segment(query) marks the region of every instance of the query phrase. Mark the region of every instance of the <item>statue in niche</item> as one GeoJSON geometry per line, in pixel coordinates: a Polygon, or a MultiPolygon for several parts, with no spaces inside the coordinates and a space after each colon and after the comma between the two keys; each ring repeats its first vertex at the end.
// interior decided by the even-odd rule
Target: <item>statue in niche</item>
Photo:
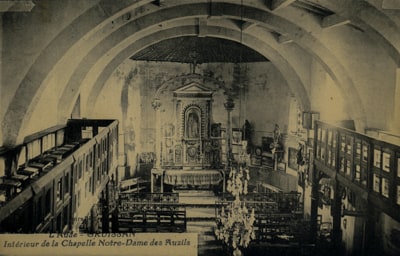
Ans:
{"type": "Polygon", "coordinates": [[[192,112],[188,114],[187,129],[187,134],[189,138],[198,138],[199,136],[199,119],[197,113],[193,112],[192,112]]]}
{"type": "Polygon", "coordinates": [[[252,125],[250,123],[246,118],[244,125],[243,126],[243,131],[242,140],[248,141],[247,142],[246,152],[249,154],[251,150],[252,145],[252,141],[251,139],[253,131],[252,125]]]}

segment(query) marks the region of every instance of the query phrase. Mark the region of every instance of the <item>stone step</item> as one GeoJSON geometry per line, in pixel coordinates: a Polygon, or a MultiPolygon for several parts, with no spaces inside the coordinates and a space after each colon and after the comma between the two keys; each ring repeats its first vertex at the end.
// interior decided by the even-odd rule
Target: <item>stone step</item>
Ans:
{"type": "MultiPolygon", "coordinates": [[[[214,221],[204,221],[200,222],[188,222],[187,227],[187,232],[191,232],[199,234],[198,235],[198,246],[199,250],[210,250],[214,248],[218,249],[222,246],[221,245],[220,241],[217,241],[214,233],[215,223],[214,221]]],[[[207,254],[202,254],[205,255],[207,254]]]]}
{"type": "Polygon", "coordinates": [[[219,200],[218,199],[217,195],[216,197],[213,191],[205,190],[206,191],[200,190],[189,190],[187,191],[179,191],[179,203],[187,204],[189,205],[193,204],[198,205],[215,205],[215,202],[219,200]]]}
{"type": "Polygon", "coordinates": [[[186,220],[192,222],[198,222],[209,221],[213,221],[215,224],[215,217],[207,217],[203,216],[205,217],[187,217],[186,220]]]}
{"type": "Polygon", "coordinates": [[[209,231],[213,231],[215,226],[215,221],[204,221],[194,222],[188,221],[187,224],[187,228],[188,232],[195,232],[197,233],[209,231]]]}
{"type": "Polygon", "coordinates": [[[219,247],[209,248],[199,248],[198,251],[198,256],[226,256],[223,253],[222,247],[220,245],[219,247]]]}
{"type": "Polygon", "coordinates": [[[179,196],[199,196],[203,197],[206,196],[210,197],[214,197],[216,196],[214,192],[211,190],[175,190],[174,192],[180,193],[179,194],[179,196]]]}

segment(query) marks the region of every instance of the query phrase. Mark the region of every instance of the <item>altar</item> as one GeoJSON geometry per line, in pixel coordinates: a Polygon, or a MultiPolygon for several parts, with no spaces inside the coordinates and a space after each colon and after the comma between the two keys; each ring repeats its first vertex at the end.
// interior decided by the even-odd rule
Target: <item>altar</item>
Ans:
{"type": "Polygon", "coordinates": [[[156,165],[151,171],[151,191],[154,192],[156,186],[160,187],[162,193],[166,185],[174,188],[185,187],[189,189],[197,189],[200,187],[224,185],[224,177],[222,157],[222,140],[221,123],[214,122],[212,115],[213,90],[201,83],[192,81],[166,93],[161,93],[157,94],[153,103],[156,111],[156,121],[161,129],[157,132],[156,145],[156,165]],[[173,96],[172,102],[168,96],[163,100],[162,95],[167,96],[165,95],[173,96]],[[164,106],[161,111],[160,106],[164,106]]]}
{"type": "Polygon", "coordinates": [[[182,170],[166,170],[164,173],[164,183],[172,185],[191,185],[195,186],[202,185],[217,185],[223,180],[223,176],[220,170],[196,170],[192,171],[182,170]]]}
{"type": "Polygon", "coordinates": [[[151,173],[151,191],[154,192],[154,187],[156,184],[156,180],[159,179],[161,191],[159,192],[164,192],[164,185],[167,184],[175,187],[178,186],[187,186],[191,187],[202,186],[210,186],[219,185],[222,181],[223,191],[225,190],[224,177],[224,170],[215,170],[211,169],[205,170],[163,170],[153,169],[151,173]]]}

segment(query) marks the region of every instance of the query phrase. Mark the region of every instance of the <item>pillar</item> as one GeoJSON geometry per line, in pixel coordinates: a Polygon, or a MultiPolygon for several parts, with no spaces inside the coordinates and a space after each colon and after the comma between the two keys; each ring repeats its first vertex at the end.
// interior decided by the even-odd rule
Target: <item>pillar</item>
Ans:
{"type": "Polygon", "coordinates": [[[163,180],[162,178],[163,176],[161,168],[162,153],[161,152],[161,143],[162,139],[161,130],[161,120],[160,111],[161,104],[160,99],[156,98],[155,98],[152,103],[152,107],[156,112],[156,131],[155,152],[155,165],[152,171],[151,172],[151,193],[154,193],[154,182],[156,182],[156,180],[154,180],[154,175],[158,175],[161,171],[161,192],[163,192],[163,180]]]}
{"type": "Polygon", "coordinates": [[[102,193],[102,204],[101,202],[102,210],[102,232],[104,233],[108,233],[109,231],[109,201],[110,203],[109,196],[109,185],[108,183],[105,187],[105,191],[104,189],[102,193]]]}
{"type": "Polygon", "coordinates": [[[161,165],[161,128],[160,130],[161,124],[161,120],[160,111],[161,103],[159,99],[157,98],[155,98],[152,103],[152,106],[153,108],[156,112],[156,132],[155,151],[156,156],[155,163],[155,168],[159,169],[161,165]]]}
{"type": "Polygon", "coordinates": [[[150,180],[151,184],[151,193],[154,193],[154,177],[155,173],[154,175],[153,170],[151,170],[151,182],[150,180]]]}
{"type": "Polygon", "coordinates": [[[331,208],[332,222],[333,220],[332,227],[332,235],[331,233],[332,238],[333,246],[336,252],[336,254],[341,255],[342,251],[341,252],[342,246],[342,234],[341,225],[342,203],[342,195],[341,188],[338,181],[336,179],[334,187],[334,197],[331,208]]]}
{"type": "Polygon", "coordinates": [[[164,177],[163,179],[164,175],[162,174],[161,173],[160,180],[161,183],[160,188],[160,192],[163,193],[164,185],[163,187],[164,181],[164,177]]]}
{"type": "Polygon", "coordinates": [[[318,218],[317,220],[318,214],[318,208],[319,196],[318,189],[319,179],[318,170],[316,170],[314,165],[313,172],[309,175],[312,175],[312,179],[311,186],[312,186],[311,191],[311,208],[310,212],[311,224],[310,222],[311,235],[314,241],[316,239],[318,230],[317,231],[318,225],[318,218]]]}
{"type": "Polygon", "coordinates": [[[234,108],[235,105],[232,98],[229,97],[225,103],[224,102],[224,106],[227,112],[227,141],[226,145],[227,147],[226,151],[227,155],[227,168],[225,169],[230,169],[232,161],[232,140],[231,142],[232,136],[232,120],[231,113],[234,108]]]}
{"type": "Polygon", "coordinates": [[[362,255],[378,255],[383,252],[379,252],[379,237],[376,236],[376,228],[375,228],[377,221],[379,217],[379,212],[368,200],[367,202],[366,211],[367,209],[366,215],[364,219],[364,228],[363,247],[362,249],[364,254],[362,255]]]}

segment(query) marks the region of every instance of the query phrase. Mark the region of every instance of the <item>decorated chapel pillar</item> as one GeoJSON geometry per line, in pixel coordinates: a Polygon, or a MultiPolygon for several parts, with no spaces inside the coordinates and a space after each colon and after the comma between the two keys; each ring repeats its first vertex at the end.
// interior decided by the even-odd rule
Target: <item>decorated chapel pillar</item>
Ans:
{"type": "Polygon", "coordinates": [[[226,146],[227,146],[226,150],[227,156],[227,168],[228,170],[231,166],[233,156],[232,153],[232,120],[231,113],[234,108],[235,105],[233,99],[229,97],[225,103],[224,102],[224,106],[227,111],[227,134],[226,132],[227,137],[227,141],[226,146]]]}
{"type": "Polygon", "coordinates": [[[156,112],[156,131],[155,150],[155,156],[156,154],[155,163],[155,168],[159,169],[161,165],[161,128],[160,130],[161,125],[161,121],[160,110],[161,104],[160,99],[156,98],[155,98],[152,103],[152,106],[153,108],[156,112]]]}

